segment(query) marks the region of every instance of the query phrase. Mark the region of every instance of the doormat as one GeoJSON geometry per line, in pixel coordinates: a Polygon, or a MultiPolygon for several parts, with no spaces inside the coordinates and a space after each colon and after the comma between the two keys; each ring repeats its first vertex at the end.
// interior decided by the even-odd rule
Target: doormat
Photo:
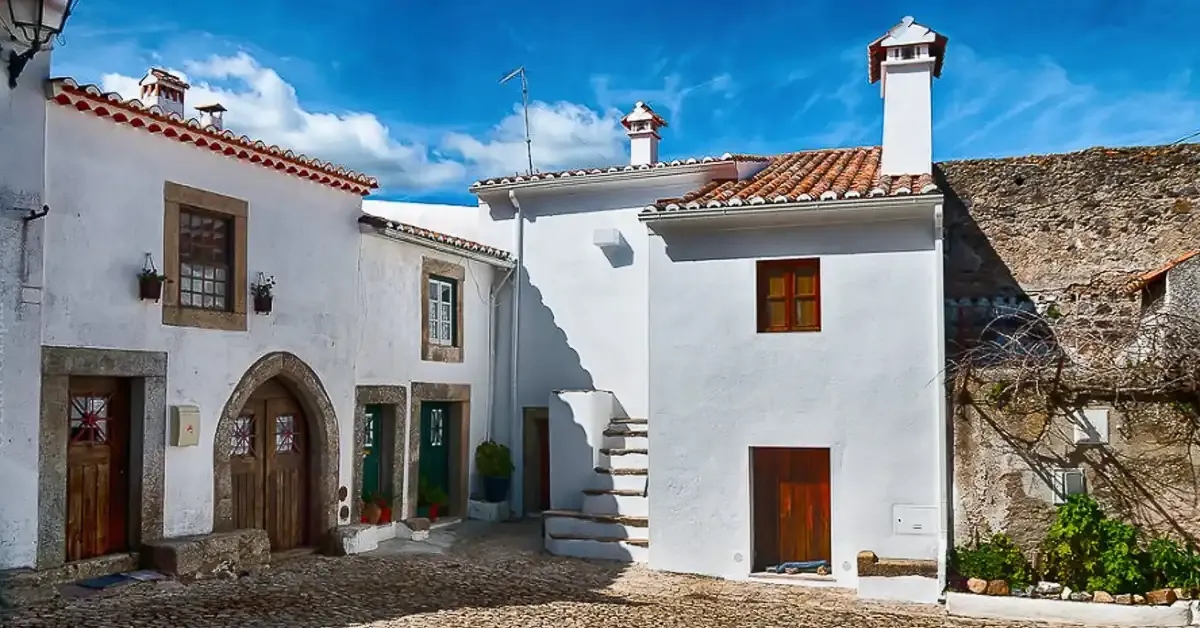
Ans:
{"type": "Polygon", "coordinates": [[[101,590],[116,586],[123,584],[127,584],[132,581],[129,577],[123,574],[112,574],[81,581],[75,584],[79,586],[90,589],[101,590]]]}
{"type": "Polygon", "coordinates": [[[164,580],[168,577],[158,571],[150,570],[138,570],[140,571],[127,572],[120,575],[140,582],[164,580]]]}

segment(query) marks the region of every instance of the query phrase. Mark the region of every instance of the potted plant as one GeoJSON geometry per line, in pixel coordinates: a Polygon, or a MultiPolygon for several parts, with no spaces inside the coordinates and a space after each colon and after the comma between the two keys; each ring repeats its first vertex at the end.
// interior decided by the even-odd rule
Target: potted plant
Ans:
{"type": "Polygon", "coordinates": [[[161,299],[163,283],[167,280],[166,276],[161,274],[152,266],[145,268],[138,274],[139,292],[140,299],[145,300],[153,300],[157,302],[161,299]]]}
{"type": "Polygon", "coordinates": [[[251,286],[251,290],[254,308],[256,313],[268,314],[272,311],[273,303],[273,289],[275,281],[273,276],[269,276],[259,273],[259,280],[251,286]]]}
{"type": "Polygon", "coordinates": [[[448,501],[448,497],[445,492],[439,487],[433,485],[428,481],[426,477],[422,476],[419,480],[418,487],[417,506],[417,517],[425,518],[432,522],[437,520],[439,508],[448,501]]]}
{"type": "Polygon", "coordinates": [[[511,476],[514,470],[511,453],[507,446],[489,440],[480,443],[475,452],[475,459],[476,469],[482,480],[485,500],[494,503],[502,502],[506,499],[510,486],[511,476]]]}
{"type": "Polygon", "coordinates": [[[392,498],[389,492],[377,492],[374,497],[374,501],[379,508],[381,513],[378,522],[381,524],[392,522],[392,498]]]}
{"type": "Polygon", "coordinates": [[[371,525],[375,525],[379,523],[382,512],[376,500],[370,495],[364,491],[362,498],[362,522],[371,525]]]}

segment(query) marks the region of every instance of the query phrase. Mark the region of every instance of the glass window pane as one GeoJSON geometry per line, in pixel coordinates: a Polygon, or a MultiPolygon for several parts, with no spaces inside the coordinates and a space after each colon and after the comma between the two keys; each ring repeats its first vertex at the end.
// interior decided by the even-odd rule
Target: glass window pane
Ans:
{"type": "Polygon", "coordinates": [[[815,327],[818,322],[817,300],[815,298],[807,297],[798,299],[795,304],[796,310],[796,322],[799,327],[815,327]]]}
{"type": "Polygon", "coordinates": [[[445,303],[450,303],[451,299],[451,288],[449,284],[443,283],[442,286],[442,301],[445,303]]]}
{"type": "Polygon", "coordinates": [[[786,327],[787,323],[787,308],[785,300],[772,300],[767,302],[767,321],[769,326],[774,327],[786,327]]]}
{"type": "Polygon", "coordinates": [[[797,271],[795,279],[795,293],[797,296],[806,295],[815,295],[816,291],[816,273],[811,269],[801,269],[797,271]]]}
{"type": "Polygon", "coordinates": [[[432,341],[438,339],[439,326],[437,322],[432,319],[429,324],[429,335],[432,341]]]}
{"type": "Polygon", "coordinates": [[[452,340],[451,327],[449,323],[441,323],[441,339],[448,343],[452,340]]]}
{"type": "Polygon", "coordinates": [[[788,278],[786,273],[776,271],[772,271],[772,273],[768,278],[768,288],[767,292],[769,297],[783,297],[786,295],[787,283],[788,278]]]}
{"type": "Polygon", "coordinates": [[[441,304],[441,321],[451,321],[450,305],[448,304],[441,304]]]}

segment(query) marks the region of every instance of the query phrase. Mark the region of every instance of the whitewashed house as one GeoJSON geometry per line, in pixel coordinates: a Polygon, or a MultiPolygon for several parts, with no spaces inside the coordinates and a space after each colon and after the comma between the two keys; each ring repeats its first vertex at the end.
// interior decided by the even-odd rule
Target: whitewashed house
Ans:
{"type": "Polygon", "coordinates": [[[343,543],[342,549],[363,549],[387,534],[359,525],[360,495],[378,496],[403,518],[416,514],[418,476],[427,476],[448,493],[443,514],[464,517],[472,487],[471,451],[490,431],[494,301],[513,262],[501,250],[362,213],[362,197],[376,187],[375,179],[225,130],[225,107],[204,102],[198,119],[188,118],[187,84],[166,71],[150,70],[138,95],[107,94],[69,79],[49,79],[49,54],[36,56],[14,89],[0,85],[0,263],[0,475],[0,569],[34,569],[44,582],[128,570],[143,556],[165,570],[209,568],[223,560],[261,561],[268,552],[343,543]],[[166,277],[158,292],[142,274],[166,277]],[[269,308],[255,287],[271,284],[269,308]]]}
{"type": "Polygon", "coordinates": [[[516,352],[501,360],[513,422],[509,428],[519,464],[514,502],[523,513],[546,511],[546,545],[555,553],[645,561],[654,568],[735,578],[759,576],[859,588],[864,596],[936,600],[945,574],[946,487],[944,445],[941,215],[942,199],[931,173],[931,88],[941,69],[947,39],[907,17],[868,47],[869,81],[882,89],[884,128],[881,146],[811,150],[774,156],[732,155],[665,162],[657,160],[663,118],[642,102],[623,120],[632,143],[630,165],[487,179],[472,185],[497,234],[508,233],[520,264],[513,324],[516,352]],[[823,560],[818,574],[767,573],[770,566],[823,560]]]}

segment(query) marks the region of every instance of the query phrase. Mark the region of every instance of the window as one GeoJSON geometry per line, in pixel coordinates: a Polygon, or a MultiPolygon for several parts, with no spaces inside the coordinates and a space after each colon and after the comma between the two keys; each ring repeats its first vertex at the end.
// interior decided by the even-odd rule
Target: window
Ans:
{"type": "Polygon", "coordinates": [[[432,344],[443,346],[455,346],[457,332],[456,327],[456,282],[450,279],[439,277],[430,277],[428,281],[428,311],[429,339],[432,344]]]}
{"type": "Polygon", "coordinates": [[[1085,476],[1082,470],[1078,469],[1058,469],[1054,471],[1054,504],[1059,505],[1065,503],[1071,495],[1080,494],[1087,494],[1085,476]]]}
{"type": "Polygon", "coordinates": [[[174,183],[168,181],[164,187],[164,217],[163,268],[169,279],[163,299],[163,324],[235,331],[247,330],[246,305],[248,290],[246,276],[248,204],[242,200],[174,183]]]}
{"type": "Polygon", "coordinates": [[[427,361],[459,363],[463,361],[464,346],[467,341],[463,333],[464,307],[464,296],[463,289],[466,273],[464,266],[448,261],[431,257],[423,257],[420,288],[421,326],[421,359],[427,361]]]}
{"type": "Polygon", "coordinates": [[[181,208],[179,218],[179,293],[181,306],[223,311],[227,311],[231,305],[229,280],[233,243],[230,237],[233,221],[226,217],[206,213],[189,208],[181,208]]]}
{"type": "Polygon", "coordinates": [[[820,331],[820,268],[819,259],[803,259],[799,260],[781,260],[759,261],[757,265],[758,285],[758,329],[760,333],[777,332],[820,331]]]}
{"type": "Polygon", "coordinates": [[[76,396],[71,399],[69,416],[70,438],[70,444],[103,444],[107,442],[108,436],[108,397],[76,396]]]}

